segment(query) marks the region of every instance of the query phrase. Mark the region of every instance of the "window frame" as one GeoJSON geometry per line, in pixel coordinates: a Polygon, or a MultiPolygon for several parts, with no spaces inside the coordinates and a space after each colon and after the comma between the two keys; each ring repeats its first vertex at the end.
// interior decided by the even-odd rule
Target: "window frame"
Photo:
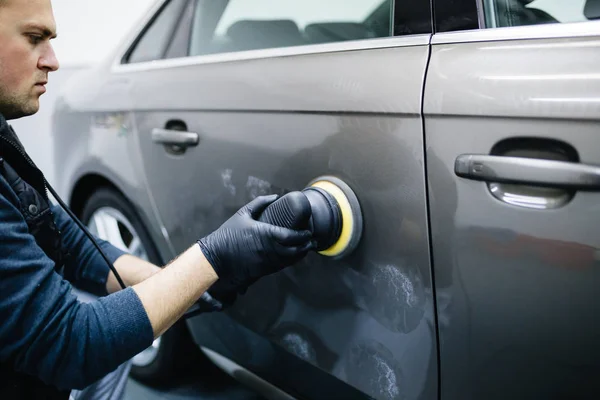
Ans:
{"type": "MultiPolygon", "coordinates": [[[[577,37],[582,36],[581,32],[588,32],[584,36],[591,36],[594,31],[598,32],[598,26],[600,23],[600,19],[586,21],[527,25],[505,26],[490,26],[486,21],[486,16],[485,5],[486,1],[496,1],[494,0],[457,0],[466,4],[471,2],[472,8],[477,12],[478,28],[467,29],[439,30],[439,20],[434,17],[435,37],[441,34],[450,34],[464,32],[469,32],[504,30],[508,29],[512,30],[517,29],[521,32],[531,32],[531,38],[540,38],[533,32],[537,29],[543,29],[542,35],[549,35],[549,37],[555,37],[550,31],[555,30],[559,32],[556,37],[577,37]],[[582,24],[593,25],[589,29],[578,27],[582,24]],[[573,30],[573,34],[569,36],[569,30],[573,30]],[[559,26],[566,26],[570,28],[559,28],[559,26]]],[[[455,0],[432,0],[432,5],[434,16],[438,14],[441,5],[446,4],[450,1],[457,1],[455,0]]],[[[519,38],[526,38],[521,33],[516,35],[519,38]]]]}
{"type": "MultiPolygon", "coordinates": [[[[432,34],[433,30],[432,7],[431,0],[415,0],[423,6],[428,7],[427,13],[431,18],[429,22],[429,28],[427,32],[418,33],[410,35],[400,35],[396,33],[396,26],[397,18],[402,15],[401,11],[398,8],[398,14],[396,13],[397,9],[397,3],[402,0],[390,0],[389,15],[390,29],[387,36],[383,36],[370,39],[363,39],[322,43],[326,45],[332,45],[337,43],[352,42],[361,42],[373,40],[383,40],[398,37],[411,36],[425,34],[432,34]]],[[[232,53],[243,53],[247,51],[256,51],[287,48],[297,48],[309,46],[313,46],[311,43],[306,45],[296,46],[289,46],[268,48],[252,50],[243,50],[231,52],[232,53]]],[[[209,56],[213,54],[205,54],[193,55],[189,52],[187,57],[198,57],[209,56]]],[[[195,14],[197,8],[202,0],[192,0],[195,1],[194,12],[195,14]]],[[[192,39],[190,36],[189,45],[191,51],[192,39]]],[[[231,54],[229,53],[213,53],[216,54],[231,54]]],[[[189,29],[191,29],[193,34],[193,26],[189,29]]],[[[372,12],[375,13],[377,9],[372,12]]]]}
{"type": "Polygon", "coordinates": [[[477,29],[488,29],[486,19],[484,1],[487,1],[485,0],[476,0],[476,4],[478,17],[479,28],[477,29]]]}
{"type": "MultiPolygon", "coordinates": [[[[432,4],[434,29],[434,35],[451,32],[481,30],[481,19],[480,10],[483,11],[483,7],[479,7],[482,5],[482,0],[431,0],[432,4]],[[459,6],[465,7],[468,11],[467,15],[471,15],[477,21],[477,25],[470,28],[445,29],[441,20],[444,10],[449,8],[456,9],[455,3],[459,3],[459,6]],[[451,2],[453,7],[448,7],[448,3],[451,2]]],[[[457,15],[453,13],[450,17],[456,17],[457,15]]]]}
{"type": "Polygon", "coordinates": [[[194,14],[197,4],[197,0],[187,0],[187,3],[184,7],[168,44],[165,49],[165,51],[162,59],[172,59],[189,57],[194,14]],[[184,54],[182,55],[169,56],[169,54],[173,49],[175,45],[181,46],[184,50],[184,54]],[[183,37],[178,38],[178,33],[183,32],[183,37]],[[177,43],[175,39],[180,39],[182,43],[177,43]]]}
{"type": "Polygon", "coordinates": [[[431,45],[450,44],[458,44],[488,42],[501,41],[526,40],[545,39],[557,39],[587,37],[600,37],[600,20],[595,21],[551,24],[530,25],[469,30],[437,33],[432,36],[431,45]]]}
{"type": "MultiPolygon", "coordinates": [[[[333,53],[360,50],[427,45],[434,31],[433,14],[433,0],[419,0],[424,7],[428,7],[429,21],[429,28],[427,33],[422,33],[398,36],[395,31],[397,14],[401,11],[397,7],[397,3],[403,0],[391,0],[390,14],[392,18],[390,28],[391,32],[390,36],[368,39],[333,42],[320,44],[251,50],[227,53],[222,53],[165,59],[164,57],[158,60],[133,63],[128,62],[129,57],[142,37],[171,0],[161,0],[156,3],[141,21],[119,52],[111,67],[111,73],[122,73],[152,69],[171,68],[169,67],[209,63],[232,62],[236,61],[304,55],[333,53]]],[[[191,42],[191,34],[192,26],[187,39],[188,55],[191,42]]],[[[191,9],[195,10],[199,0],[186,0],[195,2],[191,9]]],[[[169,51],[170,40],[163,52],[169,51]]],[[[176,30],[176,23],[174,30],[171,34],[171,41],[176,30]]],[[[184,12],[181,13],[178,22],[182,19],[184,12]]],[[[188,9],[187,4],[182,10],[188,9]]]]}
{"type": "MultiPolygon", "coordinates": [[[[131,41],[125,53],[121,57],[120,64],[125,65],[130,65],[147,63],[155,61],[164,60],[166,55],[171,47],[180,24],[186,12],[190,7],[190,2],[196,2],[196,0],[184,0],[185,2],[175,21],[169,29],[168,38],[162,51],[158,59],[150,61],[130,62],[130,58],[135,51],[140,42],[145,36],[149,29],[153,26],[156,21],[170,4],[172,0],[164,0],[161,2],[157,3],[157,7],[153,8],[149,19],[144,20],[133,41],[131,41]]],[[[189,46],[189,34],[186,40],[189,46]]]]}

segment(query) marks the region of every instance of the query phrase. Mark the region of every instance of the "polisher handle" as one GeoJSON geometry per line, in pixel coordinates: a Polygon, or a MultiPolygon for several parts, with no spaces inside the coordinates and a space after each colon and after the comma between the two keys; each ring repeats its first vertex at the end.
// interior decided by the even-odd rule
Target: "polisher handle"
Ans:
{"type": "Polygon", "coordinates": [[[259,221],[282,227],[296,230],[309,229],[309,222],[311,215],[311,205],[307,197],[302,192],[296,191],[286,194],[268,206],[259,218],[259,221]]]}

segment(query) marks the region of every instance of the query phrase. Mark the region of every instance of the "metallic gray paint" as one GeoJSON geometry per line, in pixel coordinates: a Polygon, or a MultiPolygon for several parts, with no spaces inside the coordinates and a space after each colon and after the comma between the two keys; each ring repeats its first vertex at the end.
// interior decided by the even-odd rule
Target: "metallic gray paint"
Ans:
{"type": "Polygon", "coordinates": [[[263,279],[238,301],[231,314],[236,320],[335,377],[377,399],[430,398],[436,393],[435,331],[429,259],[425,200],[422,121],[419,115],[423,73],[428,58],[428,46],[411,46],[395,48],[189,66],[163,71],[138,72],[133,93],[144,168],[152,194],[176,252],[182,251],[201,235],[209,233],[245,203],[260,194],[301,189],[317,176],[334,175],[346,181],[358,195],[364,212],[365,230],[360,248],[347,259],[336,261],[315,255],[288,271],[263,279]],[[199,146],[188,149],[184,156],[173,156],[151,141],[151,130],[164,127],[170,119],[185,121],[188,130],[200,134],[199,146]],[[359,379],[354,369],[363,362],[359,379]]]}
{"type": "MultiPolygon", "coordinates": [[[[61,194],[69,198],[78,179],[91,172],[107,177],[136,205],[165,261],[217,226],[247,201],[261,194],[301,189],[316,176],[331,174],[344,179],[359,196],[365,217],[364,240],[353,257],[337,262],[313,255],[296,267],[258,282],[228,314],[246,328],[270,339],[272,345],[316,367],[333,382],[343,381],[375,399],[437,398],[437,360],[424,179],[424,143],[426,148],[433,255],[441,353],[441,393],[443,399],[548,398],[575,393],[591,396],[598,392],[599,342],[597,287],[599,283],[600,241],[598,194],[579,192],[553,203],[553,209],[535,210],[511,205],[489,191],[498,185],[462,179],[454,175],[454,162],[460,154],[487,154],[501,140],[513,137],[539,137],[567,141],[578,151],[581,162],[600,165],[598,142],[600,114],[600,54],[599,22],[496,29],[435,35],[424,98],[421,91],[429,53],[428,36],[376,40],[378,49],[365,49],[366,42],[323,46],[317,55],[304,48],[249,52],[119,67],[114,65],[128,46],[126,42],[108,62],[82,76],[68,87],[58,105],[54,125],[61,194]],[[199,134],[199,144],[182,155],[170,154],[152,141],[151,132],[176,118],[185,122],[188,130],[199,134]],[[125,125],[107,119],[107,115],[126,115],[125,125]],[[425,141],[420,112],[424,100],[425,141]]],[[[231,349],[237,363],[253,368],[273,369],[271,353],[236,343],[236,325],[207,314],[189,322],[199,344],[206,327],[231,349]]],[[[520,185],[503,186],[504,193],[532,194],[520,185]]]]}
{"type": "MultiPolygon", "coordinates": [[[[64,199],[72,200],[75,188],[79,182],[89,176],[99,176],[111,182],[132,203],[157,246],[163,260],[169,260],[173,253],[169,243],[164,240],[159,217],[154,212],[153,201],[149,194],[144,173],[141,167],[141,160],[138,149],[137,138],[134,134],[135,124],[131,113],[110,111],[110,107],[97,103],[98,112],[91,113],[79,108],[77,99],[73,100],[68,89],[56,102],[52,131],[53,137],[58,145],[54,146],[54,156],[57,171],[56,186],[58,194],[64,199]]],[[[89,91],[82,90],[89,97],[94,97],[89,91]]]]}
{"type": "MultiPolygon", "coordinates": [[[[427,80],[424,105],[433,254],[441,347],[442,399],[463,399],[596,398],[599,390],[600,354],[599,302],[597,292],[600,281],[600,226],[598,217],[600,201],[598,193],[578,192],[560,208],[533,210],[507,204],[492,196],[486,183],[459,178],[454,173],[454,162],[460,154],[488,154],[496,143],[506,138],[535,137],[561,140],[575,147],[582,163],[600,164],[598,141],[600,133],[600,41],[598,37],[499,41],[434,45],[427,80]]],[[[517,193],[526,193],[527,187],[513,185],[517,193]]],[[[559,26],[533,27],[546,31],[559,26]]]]}
{"type": "MultiPolygon", "coordinates": [[[[301,189],[318,175],[333,175],[345,180],[359,196],[365,217],[364,240],[351,258],[338,262],[315,255],[291,270],[262,280],[229,312],[235,319],[311,365],[377,399],[433,399],[437,392],[436,340],[425,199],[422,120],[420,116],[423,79],[429,53],[427,36],[393,39],[394,47],[201,64],[178,65],[163,69],[108,73],[109,63],[82,76],[65,91],[54,122],[59,141],[67,143],[59,151],[64,191],[70,192],[78,174],[72,173],[91,159],[148,218],[148,226],[164,260],[168,260],[216,227],[249,200],[261,194],[301,189]],[[184,155],[174,155],[152,141],[152,129],[164,129],[169,120],[183,120],[188,131],[199,133],[199,146],[188,148],[184,155]],[[125,130],[106,115],[114,113],[133,118],[125,130]]],[[[192,320],[189,324],[214,324],[209,315],[201,322],[192,320]]],[[[242,355],[236,361],[244,365],[253,362],[242,355]]],[[[236,334],[218,329],[218,323],[213,329],[221,335],[236,334]]]]}
{"type": "Polygon", "coordinates": [[[407,47],[354,51],[346,53],[332,53],[183,66],[161,70],[137,71],[125,76],[117,75],[118,79],[133,81],[133,87],[126,92],[135,110],[227,111],[260,112],[335,112],[390,113],[416,116],[420,114],[419,100],[422,88],[422,79],[427,53],[427,46],[416,46],[411,41],[407,47]],[[167,100],[163,97],[174,92],[167,100]],[[390,76],[384,81],[382,76],[390,76]]]}

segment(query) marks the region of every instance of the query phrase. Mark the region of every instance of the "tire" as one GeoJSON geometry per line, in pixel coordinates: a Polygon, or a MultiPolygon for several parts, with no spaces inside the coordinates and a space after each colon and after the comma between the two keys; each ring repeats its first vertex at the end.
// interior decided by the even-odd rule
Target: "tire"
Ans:
{"type": "MultiPolygon", "coordinates": [[[[82,222],[89,228],[91,232],[101,239],[107,240],[117,247],[126,247],[130,253],[157,265],[161,265],[160,258],[146,229],[143,225],[134,208],[125,197],[115,190],[105,187],[96,190],[86,201],[81,216],[82,222]],[[107,223],[113,225],[116,221],[118,229],[104,229],[107,223]],[[120,238],[115,236],[117,231],[120,238]]],[[[147,349],[132,359],[133,364],[130,375],[135,379],[145,383],[160,384],[166,383],[183,372],[188,371],[191,364],[197,364],[201,357],[200,351],[193,342],[184,321],[180,321],[172,327],[159,338],[147,349]]]]}

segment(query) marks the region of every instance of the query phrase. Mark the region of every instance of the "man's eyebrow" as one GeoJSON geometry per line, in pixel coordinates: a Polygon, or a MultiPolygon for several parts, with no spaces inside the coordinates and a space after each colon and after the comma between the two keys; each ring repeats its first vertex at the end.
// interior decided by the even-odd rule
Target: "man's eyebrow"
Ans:
{"type": "Polygon", "coordinates": [[[57,37],[57,33],[46,27],[46,26],[34,23],[29,23],[24,26],[25,29],[31,29],[40,31],[44,37],[52,39],[54,39],[57,37]]]}

